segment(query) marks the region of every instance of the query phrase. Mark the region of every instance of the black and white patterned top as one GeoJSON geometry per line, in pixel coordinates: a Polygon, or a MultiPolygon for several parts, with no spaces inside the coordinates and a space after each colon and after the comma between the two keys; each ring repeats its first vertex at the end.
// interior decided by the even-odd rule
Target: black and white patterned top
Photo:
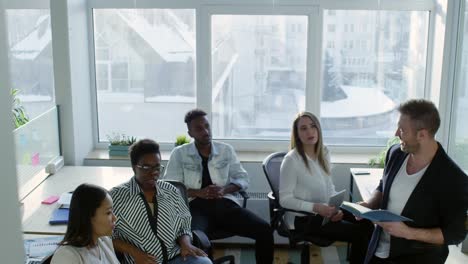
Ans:
{"type": "MultiPolygon", "coordinates": [[[[135,178],[135,176],[128,182],[113,188],[110,193],[113,200],[114,212],[117,218],[116,224],[113,235],[113,238],[127,242],[145,252],[156,256],[158,263],[163,263],[163,258],[162,247],[151,227],[145,204],[146,200],[142,198],[142,192],[135,178]]],[[[158,204],[157,227],[158,236],[164,243],[167,248],[168,259],[171,259],[180,253],[180,248],[176,240],[183,235],[188,235],[192,238],[191,231],[191,216],[185,201],[180,195],[179,191],[172,184],[162,181],[157,181],[156,194],[156,199],[158,204]]],[[[124,263],[134,263],[133,258],[129,255],[125,255],[124,263]]]]}

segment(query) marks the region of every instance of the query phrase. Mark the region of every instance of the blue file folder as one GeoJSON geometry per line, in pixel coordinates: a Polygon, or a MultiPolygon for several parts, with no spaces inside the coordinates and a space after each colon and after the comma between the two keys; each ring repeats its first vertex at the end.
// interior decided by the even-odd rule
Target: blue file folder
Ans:
{"type": "Polygon", "coordinates": [[[49,221],[49,224],[53,225],[66,224],[68,223],[69,213],[69,208],[58,208],[54,210],[51,217],[49,221]]]}

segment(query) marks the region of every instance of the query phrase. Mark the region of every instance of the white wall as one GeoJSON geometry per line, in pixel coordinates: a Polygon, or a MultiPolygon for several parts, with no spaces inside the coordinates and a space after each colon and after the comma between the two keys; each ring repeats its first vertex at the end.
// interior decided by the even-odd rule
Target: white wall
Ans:
{"type": "MultiPolygon", "coordinates": [[[[250,161],[246,162],[240,162],[247,172],[251,180],[247,192],[252,192],[267,193],[271,191],[267,181],[262,168],[262,161],[250,161]]],[[[350,163],[342,162],[332,164],[332,176],[337,192],[344,189],[349,190],[350,184],[350,168],[363,168],[368,167],[367,163],[353,162],[350,163]]],[[[87,159],[83,162],[85,166],[105,166],[126,167],[130,167],[130,160],[126,159],[101,160],[93,159],[87,159]]],[[[168,152],[162,152],[163,165],[166,165],[167,159],[170,157],[168,152]]]]}
{"type": "Polygon", "coordinates": [[[0,212],[2,212],[0,228],[0,254],[2,263],[24,263],[24,252],[21,231],[21,224],[17,188],[15,153],[13,133],[13,124],[11,118],[11,105],[9,71],[8,65],[6,23],[5,14],[2,1],[0,1],[0,125],[0,168],[2,168],[0,190],[0,212]]]}
{"type": "Polygon", "coordinates": [[[66,165],[81,165],[85,156],[93,149],[93,136],[92,113],[90,79],[90,67],[88,47],[87,17],[86,8],[87,7],[86,0],[57,0],[50,3],[51,16],[52,38],[54,64],[54,69],[56,96],[56,101],[60,108],[61,144],[66,165]]]}

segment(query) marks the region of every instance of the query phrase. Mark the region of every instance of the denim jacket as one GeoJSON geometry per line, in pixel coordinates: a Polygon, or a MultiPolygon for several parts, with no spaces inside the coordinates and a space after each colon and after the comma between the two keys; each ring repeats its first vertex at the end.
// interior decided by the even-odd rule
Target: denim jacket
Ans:
{"type": "MultiPolygon", "coordinates": [[[[239,161],[232,146],[224,143],[211,141],[211,153],[208,162],[208,168],[213,185],[224,186],[232,183],[240,187],[240,190],[245,190],[248,188],[249,180],[247,173],[242,166],[239,161]]],[[[163,179],[168,179],[177,180],[183,182],[188,189],[200,189],[202,182],[202,161],[194,142],[174,148],[169,159],[163,179]]],[[[224,197],[232,200],[238,203],[237,199],[231,194],[226,194],[224,197]]],[[[194,199],[191,196],[190,201],[194,199]]]]}

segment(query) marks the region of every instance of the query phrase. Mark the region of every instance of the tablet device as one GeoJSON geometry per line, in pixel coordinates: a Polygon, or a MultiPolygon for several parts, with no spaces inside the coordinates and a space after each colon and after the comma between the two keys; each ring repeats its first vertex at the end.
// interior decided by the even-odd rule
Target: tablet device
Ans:
{"type": "MultiPolygon", "coordinates": [[[[329,199],[328,205],[330,206],[334,206],[338,211],[340,207],[344,200],[346,190],[345,189],[336,193],[332,196],[329,199]]],[[[324,218],[322,222],[322,226],[329,222],[330,219],[328,218],[324,218]]]]}

